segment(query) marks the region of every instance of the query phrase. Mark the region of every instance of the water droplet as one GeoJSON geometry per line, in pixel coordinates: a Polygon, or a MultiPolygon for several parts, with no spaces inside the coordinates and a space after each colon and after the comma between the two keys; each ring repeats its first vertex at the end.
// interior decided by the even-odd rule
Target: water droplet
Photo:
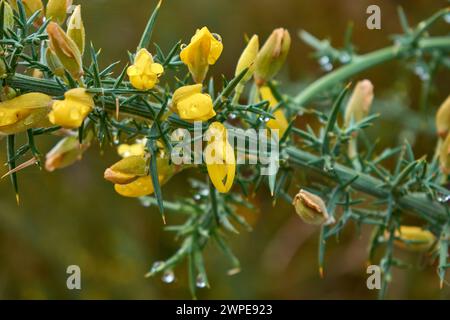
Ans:
{"type": "Polygon", "coordinates": [[[237,115],[235,113],[231,113],[229,116],[230,119],[236,119],[237,115]]]}
{"type": "Polygon", "coordinates": [[[207,189],[201,189],[200,191],[200,195],[204,196],[208,196],[209,194],[209,190],[207,189]]]}
{"type": "Polygon", "coordinates": [[[419,65],[416,65],[414,69],[415,74],[423,81],[429,80],[430,76],[428,72],[423,66],[419,65]]]}
{"type": "Polygon", "coordinates": [[[199,199],[200,201],[201,197],[199,194],[195,194],[194,196],[194,200],[198,201],[199,199]]]}
{"type": "Polygon", "coordinates": [[[344,52],[344,53],[340,55],[339,59],[342,64],[346,64],[346,63],[350,62],[351,58],[351,57],[348,53],[344,52]]]}
{"type": "Polygon", "coordinates": [[[183,43],[183,44],[180,45],[180,49],[182,50],[186,48],[187,46],[187,45],[183,43]]]}
{"type": "Polygon", "coordinates": [[[159,268],[161,268],[164,263],[163,261],[158,261],[154,262],[151,268],[150,273],[152,273],[157,272],[159,268]]]}
{"type": "Polygon", "coordinates": [[[268,122],[272,119],[268,118],[270,117],[266,117],[262,120],[267,123],[268,122]]]}
{"type": "Polygon", "coordinates": [[[444,18],[445,21],[450,24],[450,13],[449,13],[445,15],[444,18]]]}
{"type": "Polygon", "coordinates": [[[318,61],[321,66],[325,65],[330,63],[330,58],[327,56],[323,56],[318,60],[320,61],[318,61]]]}
{"type": "Polygon", "coordinates": [[[333,69],[333,65],[330,63],[326,63],[328,64],[321,65],[322,70],[326,71],[327,72],[331,71],[333,69]]]}
{"type": "Polygon", "coordinates": [[[212,36],[217,40],[221,42],[222,42],[222,39],[220,35],[216,33],[212,33],[212,36]]]}
{"type": "Polygon", "coordinates": [[[205,288],[207,284],[206,281],[205,277],[202,275],[198,275],[196,281],[196,286],[199,288],[205,288]]]}
{"type": "Polygon", "coordinates": [[[174,282],[175,280],[175,275],[173,271],[171,270],[169,270],[165,272],[164,273],[161,279],[162,279],[163,282],[169,284],[174,282]]]}
{"type": "Polygon", "coordinates": [[[450,201],[450,195],[440,194],[438,194],[437,197],[437,201],[441,203],[448,203],[446,202],[450,201]]]}

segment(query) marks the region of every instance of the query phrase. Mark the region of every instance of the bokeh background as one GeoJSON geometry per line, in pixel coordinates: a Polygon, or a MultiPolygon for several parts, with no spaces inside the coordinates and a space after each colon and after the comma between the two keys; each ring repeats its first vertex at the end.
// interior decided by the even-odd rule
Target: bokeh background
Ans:
{"type": "MultiPolygon", "coordinates": [[[[115,194],[111,185],[102,178],[104,168],[118,159],[114,149],[108,145],[101,150],[95,145],[78,164],[52,174],[30,167],[19,174],[21,202],[17,207],[8,178],[0,181],[0,299],[105,299],[168,299],[189,298],[184,265],[175,269],[177,280],[172,284],[164,284],[159,278],[145,279],[144,275],[155,261],[167,258],[178,246],[171,233],[164,232],[158,209],[142,207],[136,200],[123,198],[115,194]],[[82,289],[71,291],[66,288],[66,267],[73,264],[79,265],[82,272],[82,289]]],[[[416,23],[449,3],[443,0],[383,0],[323,0],[317,1],[295,0],[165,0],[152,39],[166,51],[179,39],[187,41],[197,28],[205,25],[223,37],[225,52],[212,70],[213,74],[231,76],[244,43],[244,34],[257,33],[264,40],[274,27],[287,27],[292,34],[293,43],[286,67],[280,78],[290,92],[296,92],[323,73],[315,60],[311,58],[312,50],[296,37],[298,30],[305,29],[319,37],[329,37],[337,47],[342,44],[345,29],[349,20],[354,22],[353,40],[361,53],[388,45],[392,34],[401,32],[395,8],[402,4],[412,24],[416,23]],[[382,29],[370,31],[365,27],[366,9],[369,4],[378,4],[382,11],[382,29]]],[[[255,231],[229,236],[231,246],[241,261],[242,272],[231,277],[226,275],[227,267],[226,260],[215,246],[207,247],[206,262],[212,288],[199,290],[199,299],[332,299],[339,298],[374,299],[377,293],[366,288],[366,261],[369,230],[364,227],[360,232],[350,225],[338,242],[330,241],[326,258],[326,278],[320,279],[317,271],[317,249],[318,229],[301,223],[290,205],[280,202],[273,207],[267,190],[262,189],[252,201],[260,208],[254,213],[243,212],[251,221],[255,231]]],[[[420,79],[396,61],[359,75],[371,79],[375,85],[377,99],[394,98],[382,114],[382,119],[375,129],[382,147],[396,145],[407,137],[414,146],[417,155],[431,153],[435,142],[427,119],[448,93],[449,74],[437,74],[437,89],[430,94],[430,113],[413,117],[405,123],[399,121],[398,112],[418,109],[420,79]]],[[[148,17],[156,2],[151,0],[82,0],[73,2],[82,4],[88,39],[102,50],[102,65],[118,60],[127,61],[127,51],[135,48],[148,17]]],[[[395,272],[388,298],[450,299],[450,288],[440,290],[435,265],[430,265],[428,257],[403,254],[403,258],[416,263],[419,267],[395,272]]],[[[187,171],[172,180],[162,189],[168,200],[190,195],[187,171]]],[[[51,137],[39,140],[40,149],[45,152],[57,141],[51,137]]],[[[438,32],[448,32],[448,24],[443,23],[434,28],[438,32]]],[[[1,151],[0,160],[5,163],[5,152],[1,151]]],[[[0,148],[5,151],[5,143],[1,140],[0,148]]]]}

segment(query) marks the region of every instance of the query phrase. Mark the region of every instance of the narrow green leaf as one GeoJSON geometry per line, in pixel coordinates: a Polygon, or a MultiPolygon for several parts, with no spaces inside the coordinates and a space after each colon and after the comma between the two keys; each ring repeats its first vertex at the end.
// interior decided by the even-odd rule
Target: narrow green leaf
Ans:
{"type": "Polygon", "coordinates": [[[224,88],[217,98],[215,99],[214,104],[214,108],[215,108],[221,103],[223,99],[229,97],[235,88],[246,74],[249,68],[245,68],[245,69],[230,81],[224,88]]]}
{"type": "Polygon", "coordinates": [[[154,139],[151,139],[149,136],[148,141],[148,148],[150,152],[151,156],[150,161],[150,173],[153,185],[155,196],[157,200],[160,213],[161,213],[164,224],[165,224],[165,219],[163,201],[162,193],[161,188],[159,181],[159,178],[157,164],[157,150],[154,139]]]}
{"type": "Polygon", "coordinates": [[[145,29],[142,35],[141,39],[137,48],[137,50],[148,47],[150,43],[153,30],[160,7],[161,6],[162,0],[160,0],[157,5],[150,17],[148,21],[145,29]]]}
{"type": "Polygon", "coordinates": [[[322,149],[322,155],[328,155],[330,152],[330,145],[329,134],[334,128],[337,121],[337,117],[343,100],[350,87],[350,84],[343,89],[334,103],[329,117],[328,119],[323,138],[322,149]]]}
{"type": "MultiPolygon", "coordinates": [[[[9,170],[13,170],[16,167],[15,162],[13,159],[15,156],[15,135],[8,135],[7,140],[7,148],[8,162],[9,170]]],[[[19,190],[17,177],[17,173],[15,172],[11,174],[10,175],[11,183],[12,183],[15,193],[17,203],[19,204],[19,190]]]]}

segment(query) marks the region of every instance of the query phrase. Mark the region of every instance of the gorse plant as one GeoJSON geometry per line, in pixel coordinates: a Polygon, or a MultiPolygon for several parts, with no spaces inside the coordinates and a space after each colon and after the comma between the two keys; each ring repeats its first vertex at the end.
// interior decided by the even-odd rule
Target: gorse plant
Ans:
{"type": "MultiPolygon", "coordinates": [[[[191,293],[195,297],[196,288],[210,286],[202,252],[209,242],[217,244],[231,263],[229,274],[237,273],[241,266],[226,241],[226,233],[237,233],[240,227],[252,229],[235,209],[240,206],[251,207],[246,198],[267,183],[274,201],[282,199],[292,203],[301,220],[320,227],[319,268],[323,276],[326,243],[351,222],[373,226],[373,236],[370,243],[369,260],[374,263],[378,252],[382,255],[379,264],[383,274],[382,297],[390,281],[392,267],[402,267],[406,264],[394,255],[394,245],[404,250],[427,252],[439,260],[436,264],[441,285],[445,283],[450,232],[449,192],[447,188],[447,176],[450,171],[450,99],[443,103],[436,115],[438,140],[434,157],[416,159],[409,143],[376,153],[374,144],[368,141],[365,129],[376,121],[378,115],[369,113],[375,94],[370,80],[357,81],[350,96],[351,84],[344,85],[364,70],[397,58],[429,70],[449,69],[450,36],[430,36],[428,29],[450,13],[449,9],[443,9],[413,28],[409,26],[402,10],[398,12],[405,33],[396,37],[393,46],[362,55],[356,53],[347,32],[345,47],[337,49],[303,31],[299,36],[317,51],[316,56],[329,72],[294,96],[284,95],[282,85],[274,79],[284,64],[291,45],[291,36],[286,29],[276,29],[260,47],[258,35],[251,36],[238,62],[233,79],[222,78],[219,84],[213,77],[208,78],[209,71],[220,59],[225,43],[206,27],[197,30],[188,44],[175,43],[168,53],[150,42],[161,3],[153,11],[135,52],[129,54],[130,61],[116,77],[113,72],[119,62],[100,69],[98,52],[92,44],[86,45],[81,7],[64,0],[49,0],[45,7],[40,0],[2,1],[0,6],[1,79],[0,134],[6,137],[8,175],[19,201],[18,172],[32,165],[42,166],[51,171],[68,166],[79,160],[93,142],[105,148],[114,146],[122,159],[105,170],[104,178],[113,184],[116,192],[124,197],[138,197],[144,206],[157,205],[165,222],[165,211],[186,216],[184,224],[166,226],[181,242],[179,249],[167,260],[154,263],[147,276],[162,274],[164,282],[174,281],[173,269],[186,260],[191,293]],[[231,131],[237,129],[273,129],[261,135],[279,149],[269,165],[277,168],[265,175],[266,164],[249,164],[235,155],[244,148],[246,159],[262,156],[249,148],[255,139],[248,135],[246,144],[236,147],[230,140],[231,131]],[[186,168],[195,168],[205,174],[205,181],[192,180],[193,197],[168,201],[162,187],[175,175],[186,168]],[[179,141],[172,139],[177,131],[194,132],[200,127],[209,136],[207,145],[183,155],[185,162],[175,163],[172,156],[179,153],[179,141]],[[63,135],[62,140],[43,158],[34,141],[42,135],[63,135]],[[305,113],[315,116],[321,125],[320,130],[297,128],[298,120],[305,113]],[[302,182],[303,188],[294,196],[292,180],[300,170],[315,179],[316,183],[302,182]],[[405,225],[404,220],[409,216],[416,216],[417,226],[405,225]],[[16,135],[26,135],[27,143],[16,146],[16,135]],[[178,76],[171,79],[166,78],[166,70],[174,70],[178,76]],[[392,171],[385,166],[386,159],[396,161],[392,171]],[[319,102],[329,108],[310,108],[319,102]],[[328,66],[342,64],[334,72],[328,66]],[[200,156],[201,162],[189,161],[200,156]]],[[[204,138],[194,136],[194,142],[204,138]]],[[[430,85],[432,76],[425,79],[430,85]]]]}

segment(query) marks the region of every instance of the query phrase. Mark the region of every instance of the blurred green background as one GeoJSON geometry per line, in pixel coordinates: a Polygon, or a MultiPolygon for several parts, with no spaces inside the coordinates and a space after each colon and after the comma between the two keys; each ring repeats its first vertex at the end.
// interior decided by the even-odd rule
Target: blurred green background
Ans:
{"type": "MultiPolygon", "coordinates": [[[[184,265],[175,270],[177,280],[172,284],[164,284],[159,278],[145,279],[144,275],[155,260],[166,259],[178,246],[171,233],[165,232],[157,209],[142,207],[136,200],[123,198],[115,194],[111,184],[102,179],[104,169],[118,158],[113,148],[106,146],[102,151],[95,145],[78,164],[52,174],[30,167],[19,174],[21,202],[17,207],[8,178],[0,182],[0,299],[82,298],[87,299],[164,299],[189,298],[184,265]],[[73,264],[79,265],[82,273],[82,289],[70,291],[66,287],[66,267],[73,264]]],[[[390,44],[389,35],[401,32],[395,8],[402,4],[413,25],[449,3],[445,1],[417,0],[413,1],[337,0],[308,1],[304,0],[165,0],[152,39],[166,51],[178,40],[188,41],[195,29],[205,25],[223,37],[224,52],[211,73],[231,76],[244,43],[244,34],[257,33],[264,40],[274,27],[288,27],[294,40],[286,68],[280,78],[293,93],[323,73],[311,55],[312,51],[296,37],[298,30],[305,29],[319,37],[329,37],[338,46],[342,44],[344,31],[349,21],[355,22],[353,40],[361,53],[390,44]],[[371,4],[378,4],[382,11],[382,30],[367,30],[365,9],[371,4]]],[[[199,290],[199,298],[212,299],[313,299],[342,298],[373,299],[378,294],[366,288],[366,271],[367,243],[370,231],[364,227],[359,234],[354,226],[349,226],[338,242],[330,241],[326,258],[326,278],[320,279],[317,271],[317,247],[318,229],[301,223],[290,205],[280,202],[273,208],[267,190],[261,190],[253,201],[261,208],[256,213],[244,213],[252,220],[254,231],[229,236],[231,246],[241,261],[242,272],[231,277],[226,275],[226,260],[215,246],[208,247],[206,262],[212,288],[199,290]]],[[[127,51],[135,48],[156,0],[88,0],[74,2],[82,5],[88,40],[102,50],[101,64],[127,59],[127,51]]],[[[402,254],[406,260],[417,262],[418,268],[394,272],[394,279],[387,298],[450,298],[449,287],[440,290],[435,265],[430,266],[426,257],[402,254]]],[[[360,75],[374,81],[377,98],[395,95],[397,103],[412,109],[417,109],[420,79],[394,61],[360,75]]],[[[389,108],[376,129],[383,146],[399,144],[407,136],[411,140],[418,155],[432,152],[435,137],[426,133],[416,134],[414,125],[405,128],[390,117],[389,108]]],[[[190,194],[187,179],[190,173],[186,172],[172,179],[162,190],[166,198],[171,199],[190,194]]],[[[448,75],[437,74],[438,90],[431,93],[430,106],[434,110],[448,93],[448,75]]],[[[41,151],[47,151],[58,139],[49,137],[39,141],[41,151]]],[[[443,23],[435,29],[439,32],[448,32],[448,24],[443,23]]],[[[5,163],[5,152],[1,151],[0,160],[5,163]]],[[[1,148],[5,151],[5,142],[1,141],[1,148]]]]}

